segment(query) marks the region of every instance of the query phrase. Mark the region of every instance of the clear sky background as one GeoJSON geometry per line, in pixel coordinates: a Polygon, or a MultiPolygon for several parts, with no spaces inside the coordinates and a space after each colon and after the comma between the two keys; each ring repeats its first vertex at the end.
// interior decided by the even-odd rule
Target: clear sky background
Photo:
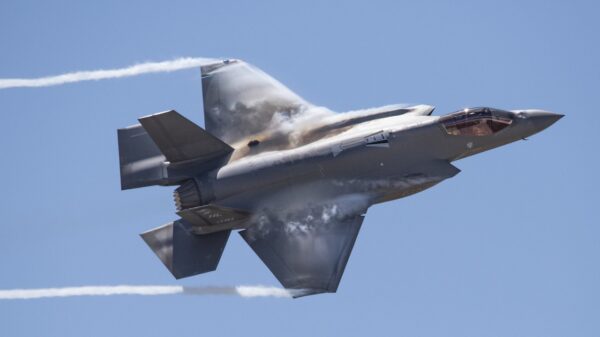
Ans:
{"type": "MultiPolygon", "coordinates": [[[[368,336],[600,336],[600,230],[597,216],[599,179],[600,9],[596,1],[441,1],[295,2],[205,1],[201,2],[95,1],[1,1],[0,6],[0,78],[48,76],[76,70],[119,68],[143,61],[159,61],[183,56],[240,58],[258,66],[310,101],[340,112],[395,103],[435,104],[438,115],[465,107],[486,105],[505,109],[538,108],[566,114],[556,125],[531,138],[455,163],[463,173],[421,194],[370,208],[337,294],[319,295],[296,300],[189,296],[77,298],[0,302],[0,336],[368,336]]],[[[2,154],[0,206],[0,289],[124,284],[239,285],[279,285],[273,276],[238,235],[232,235],[216,272],[176,282],[137,234],[175,219],[171,188],[156,187],[120,192],[116,129],[136,123],[137,117],[173,108],[203,126],[200,70],[193,69],[170,73],[34,89],[0,89],[0,150],[2,154]]]]}

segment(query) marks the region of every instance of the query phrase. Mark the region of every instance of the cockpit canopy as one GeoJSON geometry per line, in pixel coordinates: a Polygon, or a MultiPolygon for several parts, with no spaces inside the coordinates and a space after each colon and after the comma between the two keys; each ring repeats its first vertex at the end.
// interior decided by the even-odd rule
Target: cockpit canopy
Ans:
{"type": "Polygon", "coordinates": [[[441,117],[440,122],[449,135],[462,136],[486,136],[494,134],[502,130],[511,124],[512,120],[507,112],[500,110],[489,108],[469,108],[441,117]]]}

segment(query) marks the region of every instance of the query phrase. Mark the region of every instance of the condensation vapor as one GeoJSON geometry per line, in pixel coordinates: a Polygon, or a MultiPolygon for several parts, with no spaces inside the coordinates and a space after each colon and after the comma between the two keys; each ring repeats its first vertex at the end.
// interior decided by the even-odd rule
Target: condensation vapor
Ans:
{"type": "Polygon", "coordinates": [[[23,78],[16,78],[0,79],[0,89],[34,87],[43,87],[60,85],[77,82],[129,77],[152,73],[168,72],[197,67],[218,61],[218,60],[206,58],[191,58],[187,57],[167,61],[157,62],[146,62],[123,68],[113,69],[104,69],[88,71],[82,71],[72,72],[54,76],[27,79],[23,78]]]}
{"type": "Polygon", "coordinates": [[[132,285],[119,285],[117,286],[90,286],[34,289],[22,289],[0,290],[0,300],[17,300],[32,299],[66,297],[95,296],[136,295],[146,296],[169,295],[226,295],[237,296],[246,298],[261,297],[290,298],[294,296],[293,292],[282,288],[265,286],[245,286],[223,287],[196,287],[174,286],[132,285]]]}

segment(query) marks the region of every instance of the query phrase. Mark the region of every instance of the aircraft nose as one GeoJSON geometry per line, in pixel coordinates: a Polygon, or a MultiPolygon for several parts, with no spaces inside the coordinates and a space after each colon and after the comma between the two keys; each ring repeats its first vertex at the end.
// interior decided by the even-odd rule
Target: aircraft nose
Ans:
{"type": "Polygon", "coordinates": [[[519,117],[527,119],[532,125],[537,132],[545,129],[553,124],[564,116],[563,114],[554,113],[542,110],[526,110],[518,112],[519,117]]]}

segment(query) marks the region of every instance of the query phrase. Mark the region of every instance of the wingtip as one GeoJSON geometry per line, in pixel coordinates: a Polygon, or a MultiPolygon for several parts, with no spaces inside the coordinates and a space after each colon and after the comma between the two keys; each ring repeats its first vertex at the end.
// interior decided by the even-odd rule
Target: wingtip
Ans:
{"type": "Polygon", "coordinates": [[[215,71],[216,70],[228,65],[243,62],[242,60],[238,59],[224,59],[217,62],[201,66],[201,72],[202,76],[206,76],[215,71]]]}
{"type": "Polygon", "coordinates": [[[321,294],[326,293],[335,293],[335,291],[333,291],[322,289],[306,288],[302,288],[304,289],[286,289],[286,290],[290,295],[294,299],[308,296],[321,294]]]}

